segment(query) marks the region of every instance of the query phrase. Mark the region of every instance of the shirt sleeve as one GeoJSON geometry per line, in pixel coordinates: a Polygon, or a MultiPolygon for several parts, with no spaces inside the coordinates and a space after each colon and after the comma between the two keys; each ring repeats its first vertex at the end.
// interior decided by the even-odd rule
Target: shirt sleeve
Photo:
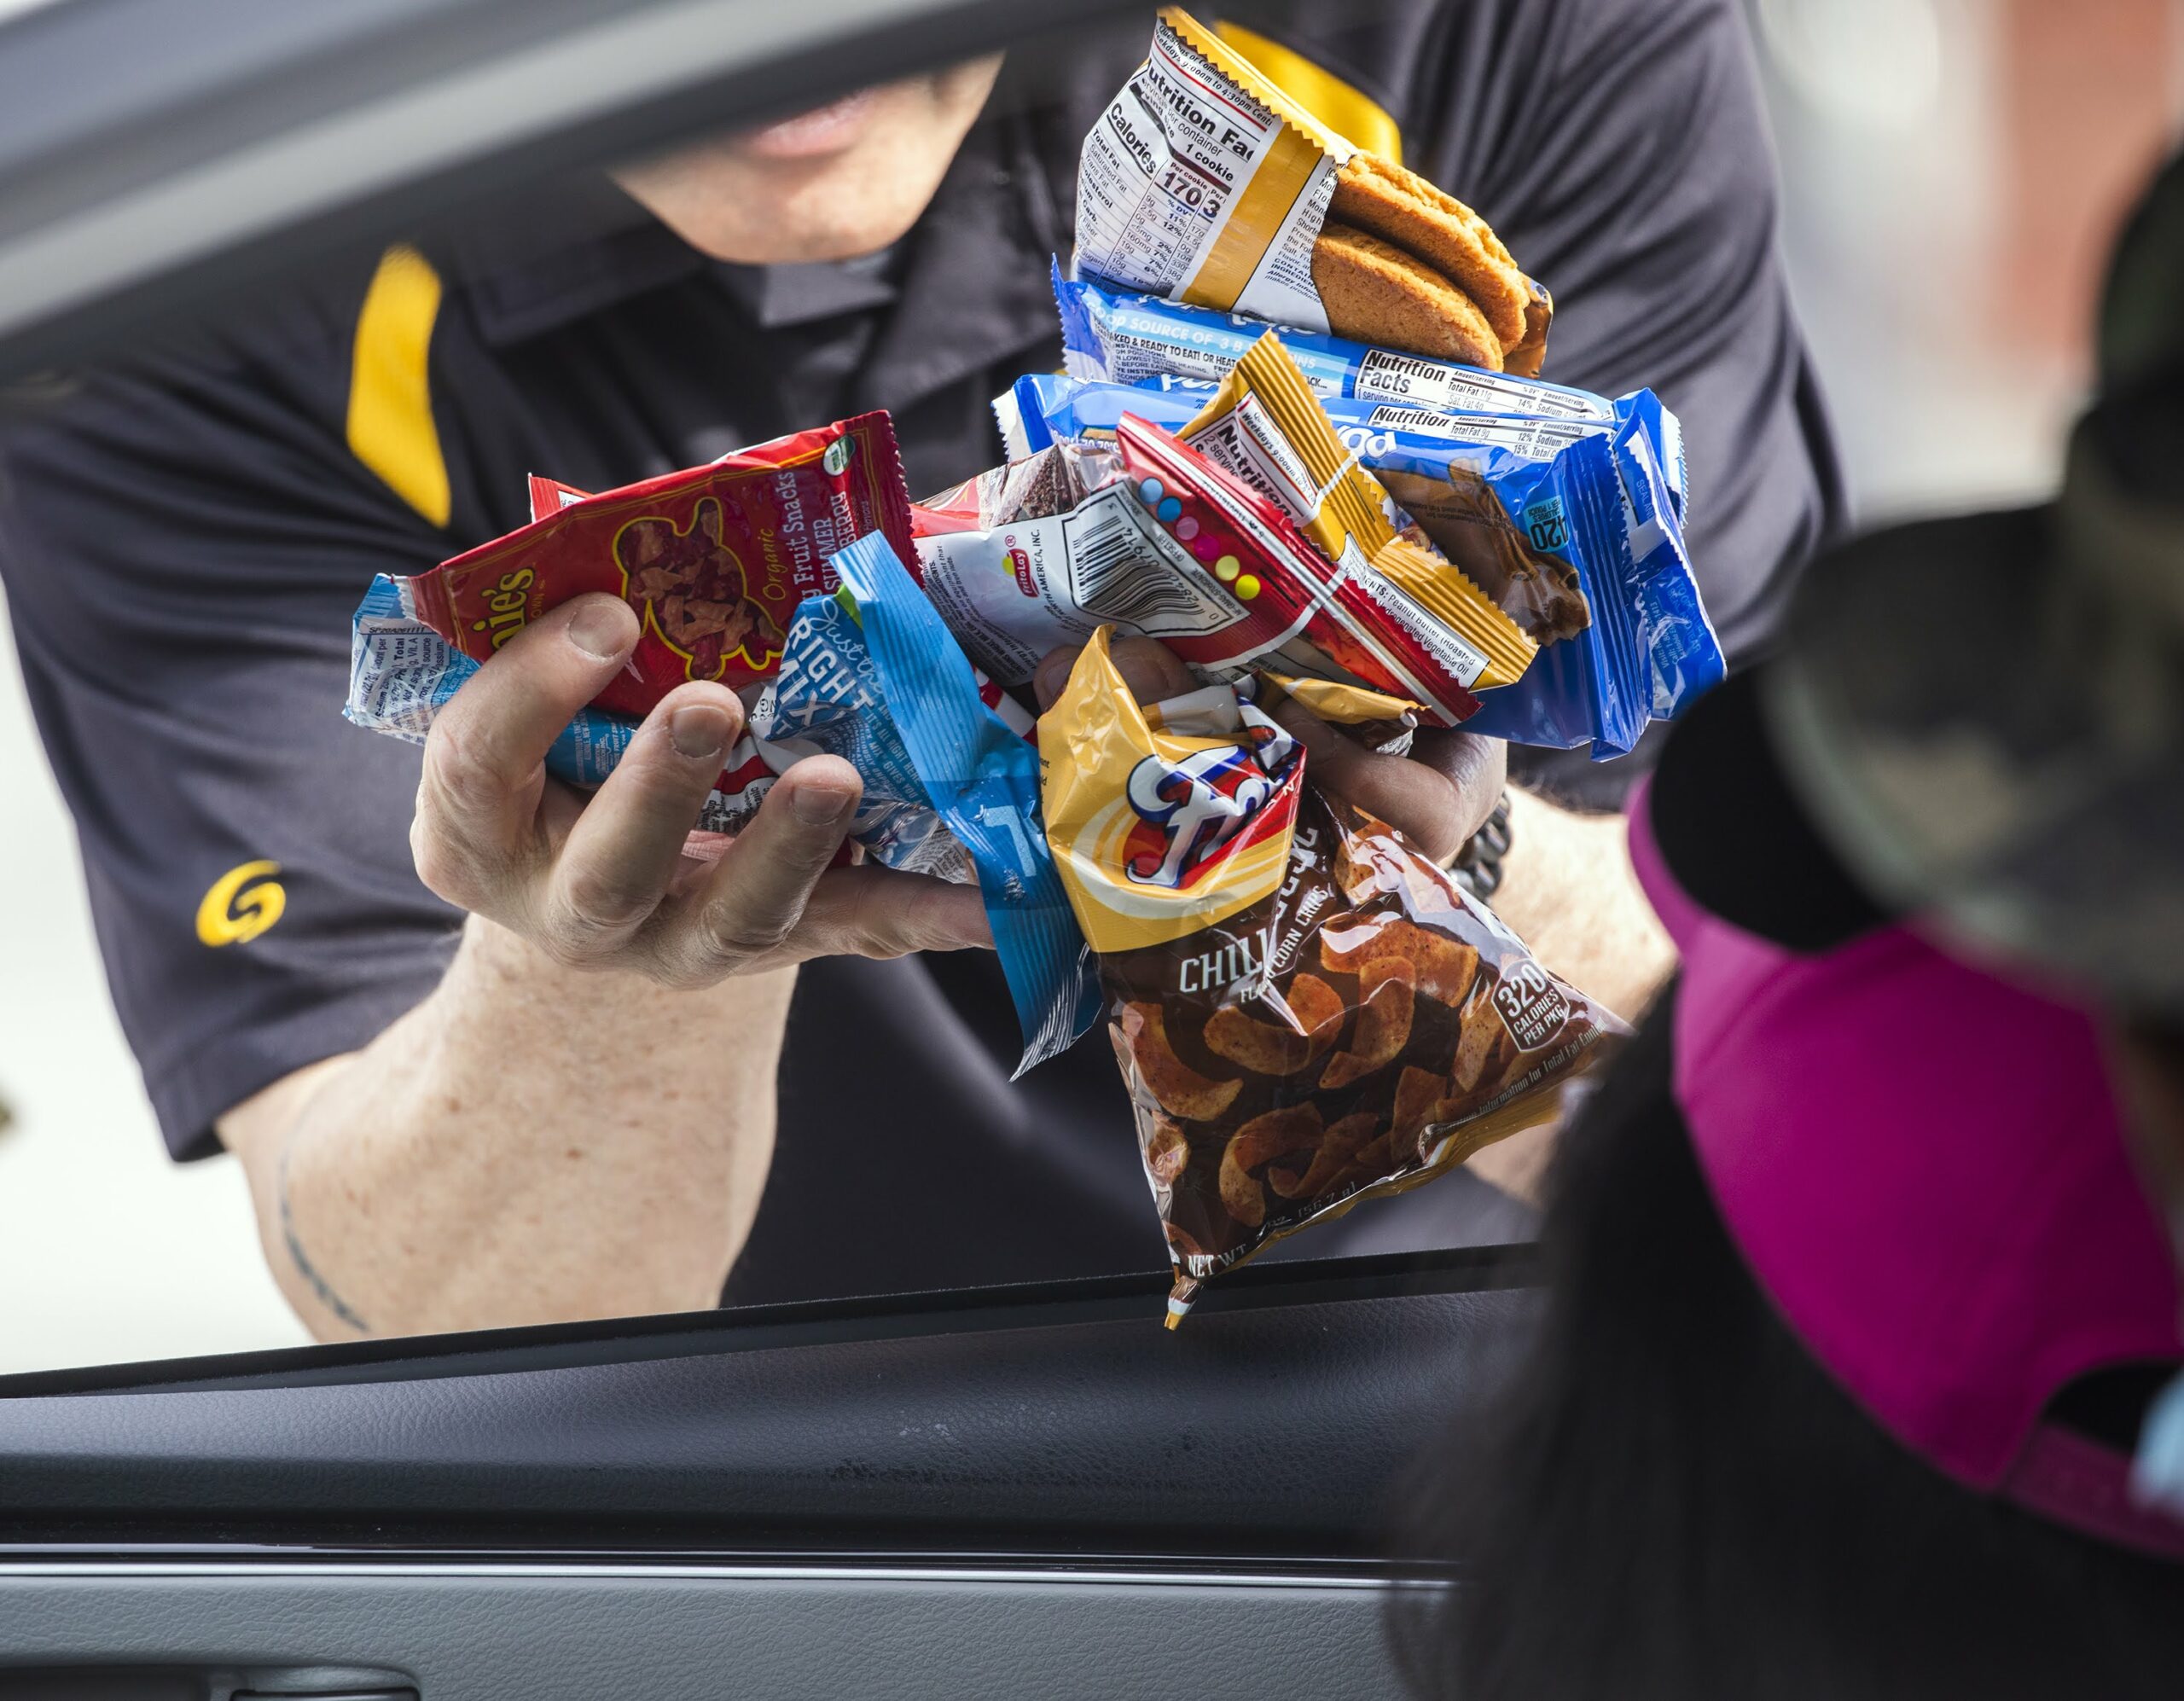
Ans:
{"type": "Polygon", "coordinates": [[[288,357],[257,362],[214,351],[56,380],[11,406],[0,437],[0,564],[33,713],[74,821],[109,987],[171,1153],[186,1158],[216,1151],[215,1118],[297,1067],[363,1046],[434,986],[451,953],[459,920],[416,881],[406,840],[420,760],[415,748],[351,728],[343,718],[350,614],[374,572],[414,572],[446,554],[439,534],[348,456],[340,431],[339,352],[301,326],[288,357]]]}
{"type": "MultiPolygon", "coordinates": [[[[1845,501],[1830,427],[1778,254],[1776,171],[1745,25],[1734,0],[1519,0],[1519,3],[1442,8],[1407,104],[1418,117],[1417,143],[1408,162],[1476,206],[1557,300],[1544,376],[1613,396],[1647,385],[1681,417],[1689,463],[1689,543],[1705,601],[1733,668],[1757,653],[1769,636],[1798,568],[1845,520],[1845,501]]],[[[1567,802],[1614,808],[1658,739],[1623,762],[1592,765],[1581,752],[1512,752],[1519,776],[1567,802]]]]}

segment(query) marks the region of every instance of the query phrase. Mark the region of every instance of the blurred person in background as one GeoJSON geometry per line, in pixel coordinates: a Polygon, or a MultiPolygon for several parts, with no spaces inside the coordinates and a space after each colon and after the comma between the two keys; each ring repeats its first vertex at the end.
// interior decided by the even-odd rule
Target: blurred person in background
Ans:
{"type": "Polygon", "coordinates": [[[1680,973],[1566,1137],[1552,1175],[1543,1240],[1552,1287],[1541,1334],[1486,1432],[1443,1449],[1461,1474],[1439,1490],[1441,1550],[1461,1555],[1467,1582],[1432,1619],[1403,1625],[1421,1692],[1495,1697],[2170,1696],[2184,1679],[2184,164],[2169,165],[2119,245],[2102,312],[2100,400],[2076,430],[2056,502],[1881,531],[1815,566],[1774,659],[1710,695],[1676,731],[1632,816],[1638,867],[1682,955],[1680,973]]]}
{"type": "MultiPolygon", "coordinates": [[[[1147,1268],[1162,1258],[1112,1059],[1088,1045],[1011,1086],[1014,1018],[973,893],[868,867],[827,872],[857,798],[847,765],[815,758],[787,774],[714,874],[677,853],[742,712],[729,692],[692,683],[652,714],[613,779],[586,804],[542,775],[548,740],[619,666],[636,631],[619,600],[581,600],[532,624],[466,687],[419,753],[341,723],[349,614],[374,573],[412,573],[521,524],[527,472],[606,489],[866,408],[892,409],[915,491],[940,488],[995,458],[987,401],[1020,373],[1057,363],[1047,256],[1067,251],[1079,140],[1145,50],[1148,16],[1048,53],[953,66],[542,194],[515,196],[133,357],[67,375],[5,427],[0,555],[34,711],[78,829],[111,987],[174,1156],[234,1150],[248,1171],[269,1263],[300,1315],[321,1335],[424,1331],[765,1300],[1147,1268]]],[[[1832,448],[1774,253],[1774,187],[1741,22],[1733,0],[1439,0],[1231,38],[1308,106],[1472,202],[1559,298],[1549,375],[1612,395],[1648,383],[1682,415],[1699,507],[1689,534],[1711,609],[1734,661],[1763,639],[1788,575],[1842,515],[1832,448]]],[[[1498,903],[1544,958],[1610,1001],[1635,1007],[1667,961],[1608,816],[1635,770],[1443,734],[1403,762],[1371,757],[1316,723],[1302,729],[1319,779],[1454,857],[1515,781],[1498,903]]],[[[1355,1216],[1317,1247],[1406,1223],[1414,1245],[1461,1233],[1454,1181],[1355,1216]]]]}

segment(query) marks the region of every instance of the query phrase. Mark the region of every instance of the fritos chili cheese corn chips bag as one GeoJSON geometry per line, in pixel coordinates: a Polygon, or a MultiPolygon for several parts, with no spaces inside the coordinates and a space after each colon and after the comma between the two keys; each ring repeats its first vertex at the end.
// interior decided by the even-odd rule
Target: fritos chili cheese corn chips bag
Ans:
{"type": "MultiPolygon", "coordinates": [[[[877,411],[732,453],[714,462],[589,496],[555,486],[551,500],[565,502],[528,525],[398,584],[407,612],[473,659],[485,660],[530,621],[577,595],[601,590],[625,598],[643,623],[636,651],[594,701],[601,709],[639,717],[685,680],[717,680],[746,693],[775,673],[791,618],[805,596],[835,588],[828,558],[868,531],[880,531],[901,555],[911,552],[909,500],[891,421],[877,411]]],[[[533,487],[534,511],[547,502],[533,487]]]]}
{"type": "Polygon", "coordinates": [[[1079,925],[1098,961],[1109,1033],[1134,1104],[1141,1151],[1176,1272],[1167,1321],[1179,1321],[1204,1280],[1245,1262],[1275,1239],[1446,1172],[1483,1146],[1556,1114],[1560,1088],[1616,1020],[1542,967],[1502,925],[1391,827],[1309,787],[1303,751],[1274,720],[1223,686],[1141,709],[1114,667],[1103,630],[1083,652],[1063,696],[1039,724],[1046,834],[1079,925]]]}

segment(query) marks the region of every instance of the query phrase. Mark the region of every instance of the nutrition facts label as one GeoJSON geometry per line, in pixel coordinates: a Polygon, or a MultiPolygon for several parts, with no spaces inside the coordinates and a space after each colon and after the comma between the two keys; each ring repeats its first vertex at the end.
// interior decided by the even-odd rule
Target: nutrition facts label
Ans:
{"type": "Polygon", "coordinates": [[[1374,408],[1366,421],[1369,428],[1495,446],[1532,460],[1551,460],[1557,452],[1585,436],[1606,433],[1611,428],[1606,421],[1525,419],[1476,415],[1453,415],[1426,409],[1384,405],[1374,408]]]}
{"type": "Polygon", "coordinates": [[[1358,398],[1408,402],[1424,408],[1613,421],[1613,404],[1601,398],[1503,377],[1500,374],[1374,348],[1364,354],[1352,389],[1358,398]]]}
{"type": "Polygon", "coordinates": [[[1148,58],[1097,120],[1081,150],[1076,235],[1079,266],[1126,287],[1317,330],[1326,329],[1326,317],[1310,280],[1310,259],[1340,161],[1243,87],[1164,20],[1157,27],[1148,58]]]}

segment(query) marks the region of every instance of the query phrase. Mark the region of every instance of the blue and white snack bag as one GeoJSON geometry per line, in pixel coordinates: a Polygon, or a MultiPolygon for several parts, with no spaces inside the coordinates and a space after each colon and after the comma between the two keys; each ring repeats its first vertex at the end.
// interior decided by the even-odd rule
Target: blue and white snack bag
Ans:
{"type": "MultiPolygon", "coordinates": [[[[1126,384],[1171,376],[1216,384],[1269,327],[1263,319],[1184,305],[1153,295],[1124,293],[1085,279],[1066,278],[1058,261],[1050,261],[1050,277],[1060,319],[1066,370],[1073,377],[1126,384]]],[[[1585,391],[1350,341],[1326,332],[1284,324],[1278,327],[1283,344],[1317,394],[1425,407],[1566,418],[1613,418],[1612,403],[1585,391]]]]}
{"type": "Polygon", "coordinates": [[[871,859],[891,868],[966,883],[975,878],[971,860],[934,811],[891,714],[874,662],[856,617],[836,595],[812,595],[800,604],[791,621],[777,676],[765,685],[751,711],[750,729],[758,755],[775,775],[808,756],[829,753],[846,759],[857,770],[864,786],[851,834],[871,859]]]}
{"type": "MultiPolygon", "coordinates": [[[[1321,404],[1346,443],[1368,467],[1397,450],[1425,450],[1443,441],[1498,449],[1523,459],[1546,461],[1583,436],[1612,437],[1634,420],[1648,434],[1679,519],[1686,514],[1687,476],[1680,421],[1650,390],[1640,390],[1605,403],[1606,412],[1584,417],[1432,407],[1320,393],[1321,404]]],[[[1019,461],[1057,441],[1101,442],[1112,439],[1117,420],[1127,411],[1172,432],[1188,423],[1214,393],[1214,385],[1170,375],[1125,385],[1051,374],[1025,374],[990,404],[1009,461],[1019,461]]]]}
{"type": "Polygon", "coordinates": [[[892,719],[933,809],[967,850],[975,868],[993,938],[1018,1013],[1025,1047],[1018,1074],[1066,1048],[1097,1019],[1101,998],[1090,959],[1047,845],[1040,810],[1039,753],[1018,729],[982,700],[979,677],[930,601],[882,536],[875,531],[833,557],[845,593],[854,603],[892,719]]]}

